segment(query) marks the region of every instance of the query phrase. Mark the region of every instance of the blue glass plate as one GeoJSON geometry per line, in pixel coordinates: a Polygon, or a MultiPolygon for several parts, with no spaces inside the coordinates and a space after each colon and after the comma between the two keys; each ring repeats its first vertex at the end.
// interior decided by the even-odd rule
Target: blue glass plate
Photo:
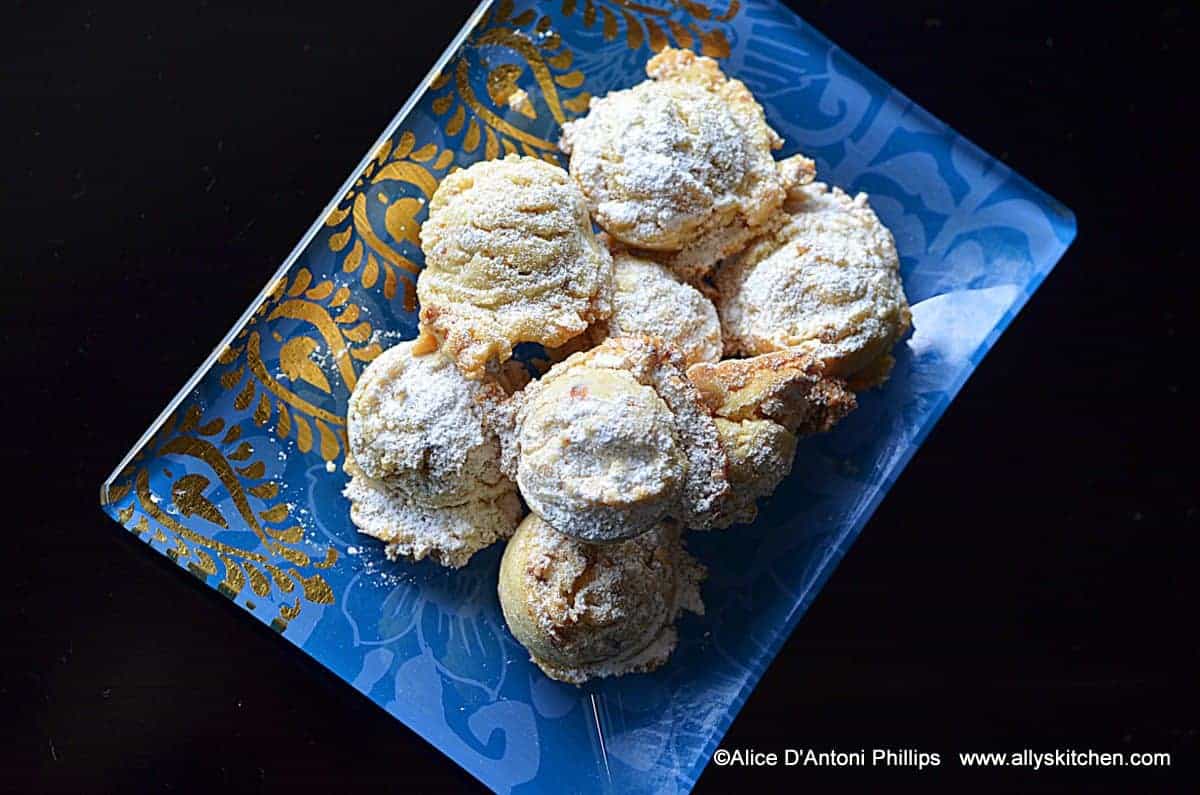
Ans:
{"type": "Polygon", "coordinates": [[[1076,231],[1071,212],[921,110],[773,0],[568,0],[512,2],[484,2],[252,306],[102,487],[102,505],[119,523],[311,655],[498,792],[689,791],[741,705],[867,518],[978,362],[1063,253],[1076,231]],[[385,561],[380,543],[355,535],[341,491],[347,398],[365,365],[385,347],[415,335],[415,277],[422,261],[416,234],[427,200],[447,170],[513,151],[560,161],[554,145],[561,122],[584,113],[589,96],[637,83],[650,53],[670,43],[710,53],[753,90],[787,144],[781,155],[802,151],[817,159],[820,179],[870,196],[873,207],[896,236],[915,332],[897,351],[898,364],[887,386],[862,396],[860,408],[831,433],[802,442],[793,473],[752,527],[690,536],[689,546],[712,571],[703,591],[708,613],[682,619],[680,648],[662,671],[575,688],[545,679],[505,630],[495,594],[499,546],[480,553],[464,571],[385,561]],[[514,111],[506,100],[517,87],[528,93],[533,107],[514,111]]]}

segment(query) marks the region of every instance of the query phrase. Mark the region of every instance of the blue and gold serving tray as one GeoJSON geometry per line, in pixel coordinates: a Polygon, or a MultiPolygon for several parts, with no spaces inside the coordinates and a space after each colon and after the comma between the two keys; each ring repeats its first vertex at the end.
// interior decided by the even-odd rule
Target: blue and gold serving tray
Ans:
{"type": "Polygon", "coordinates": [[[124,527],[281,634],[499,792],[685,792],[691,788],[741,705],[886,491],[980,360],[1065,250],[1076,232],[1071,212],[920,109],[773,0],[506,0],[482,3],[335,198],[244,315],[101,488],[103,508],[124,527]],[[422,263],[417,234],[428,199],[448,170],[513,151],[561,163],[555,144],[561,123],[585,112],[589,97],[637,83],[652,52],[670,44],[719,57],[726,72],[748,84],[787,143],[781,155],[801,151],[817,159],[819,179],[871,195],[872,206],[895,234],[915,325],[886,387],[861,396],[860,408],[829,434],[802,441],[793,473],[752,526],[690,536],[689,546],[712,572],[704,587],[707,615],[682,619],[680,648],[661,671],[574,688],[545,678],[506,631],[495,594],[500,546],[479,553],[463,571],[385,561],[380,543],[355,534],[342,492],[346,402],[364,367],[387,346],[416,335],[415,279],[422,263]],[[517,88],[529,93],[531,107],[507,103],[517,88]]]}

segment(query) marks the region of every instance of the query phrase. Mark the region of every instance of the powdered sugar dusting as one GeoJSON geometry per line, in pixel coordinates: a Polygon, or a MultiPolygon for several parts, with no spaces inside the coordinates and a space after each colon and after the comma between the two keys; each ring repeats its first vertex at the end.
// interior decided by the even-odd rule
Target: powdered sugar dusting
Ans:
{"type": "Polygon", "coordinates": [[[809,352],[824,362],[831,374],[849,376],[873,365],[910,326],[910,314],[898,271],[899,261],[892,236],[871,210],[864,193],[852,198],[840,190],[817,182],[797,189],[789,198],[790,215],[783,228],[754,242],[747,250],[720,269],[716,281],[720,297],[718,305],[727,345],[733,352],[754,354],[794,347],[809,352]]]}
{"type": "Polygon", "coordinates": [[[608,540],[639,534],[678,504],[688,461],[676,436],[673,413],[652,388],[641,384],[627,372],[579,367],[557,374],[530,401],[521,426],[517,483],[532,509],[561,531],[586,538],[608,540]]]}
{"type": "Polygon", "coordinates": [[[481,378],[488,364],[509,359],[515,344],[528,341],[555,347],[584,331],[590,322],[608,317],[611,282],[611,256],[595,237],[582,194],[563,169],[532,157],[510,156],[502,160],[481,161],[444,178],[431,200],[429,217],[420,232],[427,265],[417,281],[421,326],[438,338],[444,351],[472,378],[481,378]]]}
{"type": "Polygon", "coordinates": [[[712,420],[683,369],[683,356],[660,340],[644,337],[615,337],[588,351],[572,355],[524,390],[514,403],[504,444],[507,472],[515,475],[529,506],[561,532],[593,541],[616,540],[637,534],[665,515],[690,520],[696,513],[707,511],[729,489],[724,472],[726,464],[712,420]]]}
{"type": "Polygon", "coordinates": [[[684,84],[666,84],[649,81],[593,101],[588,117],[564,125],[561,147],[571,153],[570,170],[587,198],[596,220],[606,231],[624,242],[644,248],[678,250],[705,225],[736,210],[739,192],[747,178],[746,158],[737,124],[721,102],[704,90],[684,84]]]}
{"type": "MultiPolygon", "coordinates": [[[[569,170],[582,190],[597,223],[618,240],[630,246],[653,251],[679,252],[699,243],[705,252],[720,251],[721,229],[733,225],[758,226],[783,202],[784,190],[769,151],[781,143],[767,125],[761,109],[741,82],[726,80],[713,59],[698,57],[686,50],[664,49],[646,67],[653,79],[594,100],[587,116],[564,125],[559,147],[570,155],[569,170]]],[[[714,259],[695,265],[700,272],[712,266],[714,259]]]]}
{"type": "Polygon", "coordinates": [[[387,480],[393,488],[431,506],[460,503],[479,492],[494,492],[503,479],[499,469],[499,442],[483,428],[488,398],[498,396],[495,387],[465,378],[447,358],[436,352],[421,356],[412,356],[413,342],[409,341],[388,349],[371,363],[360,379],[349,403],[348,432],[352,456],[368,477],[387,480]]]}
{"type": "Polygon", "coordinates": [[[445,356],[435,351],[422,356],[413,356],[413,340],[384,351],[364,372],[351,397],[348,419],[349,450],[344,468],[352,477],[343,494],[351,500],[351,518],[361,532],[386,541],[388,557],[405,556],[418,560],[428,556],[447,566],[463,566],[474,552],[512,533],[522,513],[515,486],[500,470],[500,445],[487,419],[488,412],[506,396],[497,384],[468,380],[445,356]]]}
{"type": "Polygon", "coordinates": [[[504,491],[491,498],[476,498],[457,505],[431,507],[413,500],[381,481],[367,477],[348,463],[347,470],[353,474],[343,493],[351,502],[351,518],[362,533],[384,541],[389,560],[402,556],[416,560],[430,557],[442,565],[457,568],[466,564],[475,552],[511,535],[521,517],[521,506],[515,490],[504,491]]]}
{"type": "Polygon", "coordinates": [[[593,545],[557,532],[536,516],[529,516],[522,525],[506,553],[501,573],[500,601],[510,624],[531,652],[533,661],[554,679],[577,684],[595,678],[652,670],[663,664],[677,645],[674,621],[683,609],[704,613],[698,587],[706,572],[684,549],[678,525],[665,523],[635,538],[614,544],[593,545]]]}
{"type": "Polygon", "coordinates": [[[723,352],[719,318],[711,301],[692,286],[684,283],[663,265],[628,254],[619,253],[614,256],[613,313],[609,321],[609,331],[613,336],[654,335],[679,348],[688,365],[703,361],[716,362],[723,352]]]}

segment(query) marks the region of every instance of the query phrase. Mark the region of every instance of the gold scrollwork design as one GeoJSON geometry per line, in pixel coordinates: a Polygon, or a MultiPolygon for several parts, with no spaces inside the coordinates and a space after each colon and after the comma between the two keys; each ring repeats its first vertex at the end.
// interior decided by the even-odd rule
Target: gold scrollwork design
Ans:
{"type": "Polygon", "coordinates": [[[741,0],[726,0],[723,12],[697,0],[673,0],[663,7],[627,0],[562,0],[562,15],[569,18],[579,12],[585,28],[592,28],[599,22],[605,41],[615,40],[623,31],[627,47],[636,50],[647,44],[655,53],[670,45],[695,50],[710,57],[723,58],[730,56],[730,42],[720,25],[733,19],[740,12],[741,0]]]}
{"type": "Polygon", "coordinates": [[[397,139],[385,141],[351,188],[325,220],[325,225],[333,229],[328,239],[329,249],[340,257],[342,272],[356,274],[363,289],[371,289],[379,284],[386,299],[393,300],[402,287],[404,310],[412,312],[416,305],[415,280],[421,267],[403,251],[419,252],[420,216],[439,181],[453,162],[453,152],[441,149],[432,143],[417,147],[415,134],[406,130],[397,139]],[[370,202],[385,204],[382,232],[372,225],[370,202]],[[411,187],[394,189],[394,182],[411,187]]]}
{"type": "MultiPolygon", "coordinates": [[[[315,285],[310,270],[301,267],[290,281],[280,281],[256,314],[256,321],[241,331],[232,345],[220,354],[217,364],[226,368],[218,380],[224,390],[235,393],[233,408],[238,411],[252,411],[251,420],[260,427],[271,427],[281,439],[294,438],[302,454],[317,449],[324,460],[335,461],[347,447],[344,415],[306,399],[290,386],[302,382],[331,398],[336,394],[348,396],[358,381],[354,361],[371,362],[382,350],[369,321],[365,320],[358,305],[350,302],[351,290],[326,279],[315,285]],[[278,368],[274,373],[263,359],[263,334],[270,322],[281,319],[301,321],[309,327],[307,333],[300,331],[280,341],[278,368]]],[[[266,497],[270,486],[258,487],[266,497]]],[[[231,457],[243,454],[236,449],[231,457]]]]}
{"type": "MultiPolygon", "coordinates": [[[[277,593],[282,605],[273,625],[282,630],[298,614],[304,603],[327,605],[334,602],[333,590],[318,569],[329,569],[338,557],[332,545],[312,555],[301,527],[289,524],[293,506],[278,499],[278,484],[266,479],[266,467],[247,440],[242,440],[240,426],[228,427],[221,417],[203,424],[201,407],[193,405],[184,412],[168,419],[147,452],[157,459],[167,456],[190,461],[194,470],[203,464],[204,472],[192,471],[171,479],[169,503],[151,489],[149,455],[129,472],[129,480],[121,484],[122,494],[132,500],[117,512],[117,518],[138,536],[145,536],[162,547],[169,557],[202,580],[219,576],[218,590],[233,600],[247,588],[262,599],[277,593]],[[252,549],[210,537],[229,529],[250,530],[258,541],[252,549]],[[215,496],[223,490],[234,512],[224,512],[215,496]],[[291,595],[298,587],[300,592],[293,606],[282,601],[284,594],[291,595]]],[[[164,476],[171,477],[170,470],[162,469],[164,476]]]]}
{"type": "Polygon", "coordinates": [[[586,111],[592,96],[582,89],[584,74],[572,68],[575,54],[564,44],[561,36],[552,30],[552,20],[529,9],[515,15],[513,0],[502,0],[485,19],[460,56],[431,85],[433,113],[444,119],[443,130],[449,139],[459,138],[458,149],[467,156],[481,150],[483,158],[492,159],[505,154],[521,153],[559,164],[556,143],[504,117],[512,110],[528,121],[539,120],[539,108],[556,126],[586,111]],[[478,92],[470,79],[473,68],[468,51],[478,53],[483,48],[494,48],[507,54],[487,72],[485,91],[478,92]],[[519,84],[528,72],[529,78],[526,91],[519,84]]]}

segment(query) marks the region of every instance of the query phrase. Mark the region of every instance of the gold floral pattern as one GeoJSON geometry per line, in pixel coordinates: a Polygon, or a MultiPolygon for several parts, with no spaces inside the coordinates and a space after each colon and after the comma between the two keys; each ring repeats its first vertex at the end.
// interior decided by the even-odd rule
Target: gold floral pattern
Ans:
{"type": "Polygon", "coordinates": [[[315,284],[308,268],[300,268],[291,280],[281,279],[255,312],[255,318],[218,357],[218,365],[225,367],[219,379],[222,389],[236,393],[233,406],[236,411],[251,411],[254,425],[271,428],[283,441],[293,437],[301,454],[316,449],[325,461],[335,461],[347,446],[344,414],[313,402],[298,392],[301,383],[327,397],[347,398],[357,382],[356,362],[369,362],[382,352],[370,322],[364,318],[360,306],[350,301],[351,289],[327,279],[315,284]],[[304,325],[298,326],[285,339],[279,335],[278,369],[273,373],[265,362],[262,349],[264,332],[277,320],[298,321],[304,325]]]}
{"type": "Polygon", "coordinates": [[[384,297],[392,301],[402,285],[404,311],[413,311],[416,305],[415,280],[418,273],[420,218],[439,181],[453,163],[453,152],[430,143],[417,148],[416,135],[406,130],[394,141],[390,139],[381,146],[351,188],[325,220],[325,225],[333,230],[328,239],[329,249],[339,257],[343,273],[356,274],[360,285],[367,290],[381,284],[384,297]],[[372,203],[383,206],[382,216],[373,210],[372,203]]]}
{"type": "Polygon", "coordinates": [[[591,28],[599,23],[604,39],[610,41],[622,34],[628,47],[636,50],[647,44],[654,53],[668,46],[699,50],[700,54],[721,58],[730,56],[730,42],[721,27],[711,23],[724,23],[733,19],[740,10],[740,0],[727,0],[723,12],[695,0],[674,0],[663,7],[626,0],[562,0],[562,13],[566,18],[580,13],[584,28],[591,28]]]}
{"type": "Polygon", "coordinates": [[[463,51],[431,85],[432,111],[443,120],[443,129],[448,139],[458,139],[457,150],[476,159],[491,159],[508,154],[519,153],[559,163],[556,143],[544,134],[556,130],[563,122],[586,111],[592,96],[581,88],[585,75],[573,68],[574,54],[552,28],[552,18],[529,9],[515,14],[513,0],[502,0],[488,15],[463,51]],[[485,84],[479,88],[470,80],[473,74],[486,74],[485,84]]]}
{"type": "Polygon", "coordinates": [[[255,597],[279,601],[278,613],[271,625],[281,632],[306,603],[325,605],[334,603],[333,591],[320,570],[332,568],[338,558],[337,549],[307,544],[303,527],[292,522],[292,505],[279,499],[280,484],[267,477],[267,467],[250,442],[242,438],[242,428],[219,417],[206,421],[199,406],[193,405],[179,417],[170,417],[151,441],[124,472],[122,482],[109,494],[115,502],[132,495],[132,499],[116,516],[131,531],[160,545],[168,556],[202,580],[218,577],[217,590],[235,600],[248,588],[255,597]],[[168,468],[161,471],[170,482],[168,501],[151,489],[151,466],[172,458],[195,470],[175,477],[168,468]],[[255,539],[252,545],[217,540],[214,536],[231,528],[230,515],[237,515],[236,530],[249,530],[255,539]]]}

